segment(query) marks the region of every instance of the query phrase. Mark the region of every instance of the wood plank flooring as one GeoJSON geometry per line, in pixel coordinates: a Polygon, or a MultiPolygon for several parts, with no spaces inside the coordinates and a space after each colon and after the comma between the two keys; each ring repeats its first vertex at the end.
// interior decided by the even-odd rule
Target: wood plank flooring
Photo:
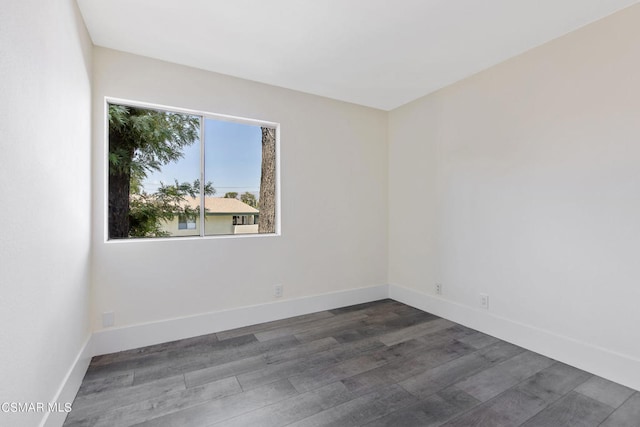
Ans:
{"type": "Polygon", "coordinates": [[[295,426],[506,426],[571,426],[640,427],[640,393],[620,385],[460,325],[391,300],[383,300],[117,353],[93,358],[64,426],[256,426],[260,427],[295,426]]]}

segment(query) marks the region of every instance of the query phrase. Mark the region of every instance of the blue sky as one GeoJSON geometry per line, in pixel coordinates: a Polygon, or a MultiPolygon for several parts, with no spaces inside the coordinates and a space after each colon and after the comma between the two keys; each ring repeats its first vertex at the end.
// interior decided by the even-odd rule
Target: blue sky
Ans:
{"type": "MultiPolygon", "coordinates": [[[[214,120],[205,118],[205,182],[212,181],[216,192],[215,197],[221,197],[227,192],[236,192],[241,194],[248,190],[258,196],[259,192],[261,169],[261,130],[259,126],[214,120]]],[[[184,157],[178,161],[164,166],[161,172],[150,173],[143,184],[146,192],[154,192],[158,187],[161,181],[166,184],[172,184],[176,178],[180,182],[192,182],[199,177],[200,161],[200,145],[198,141],[184,150],[184,157]]]]}

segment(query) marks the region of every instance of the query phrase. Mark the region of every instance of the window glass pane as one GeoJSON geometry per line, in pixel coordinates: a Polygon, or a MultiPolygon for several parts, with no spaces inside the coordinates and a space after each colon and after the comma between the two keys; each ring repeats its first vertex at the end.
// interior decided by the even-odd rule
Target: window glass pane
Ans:
{"type": "Polygon", "coordinates": [[[109,239],[276,233],[276,129],[257,125],[219,120],[198,115],[179,113],[152,108],[135,107],[110,103],[108,110],[108,177],[108,227],[109,239]],[[204,199],[206,204],[203,214],[204,230],[201,230],[200,205],[204,199]],[[204,172],[204,184],[198,179],[204,172]],[[200,141],[201,127],[204,140],[200,141]]]}
{"type": "Polygon", "coordinates": [[[194,216],[195,217],[189,217],[186,215],[179,215],[178,218],[178,229],[181,230],[189,229],[192,230],[196,230],[197,225],[199,222],[199,218],[194,216]]]}
{"type": "MultiPolygon", "coordinates": [[[[268,224],[260,229],[259,220],[259,212],[262,201],[271,200],[271,216],[275,217],[275,130],[269,129],[273,137],[273,144],[267,144],[268,150],[273,150],[273,155],[265,158],[273,163],[273,168],[266,168],[274,189],[269,193],[261,192],[261,181],[263,181],[263,129],[259,126],[229,122],[205,118],[205,182],[212,182],[216,191],[214,195],[208,195],[205,199],[205,235],[271,233],[275,232],[275,228],[269,229],[268,224]]],[[[265,188],[271,188],[268,184],[265,188]]]]}
{"type": "Polygon", "coordinates": [[[199,235],[200,173],[200,118],[197,116],[110,104],[108,113],[109,127],[109,239],[143,237],[162,237],[199,235]]]}

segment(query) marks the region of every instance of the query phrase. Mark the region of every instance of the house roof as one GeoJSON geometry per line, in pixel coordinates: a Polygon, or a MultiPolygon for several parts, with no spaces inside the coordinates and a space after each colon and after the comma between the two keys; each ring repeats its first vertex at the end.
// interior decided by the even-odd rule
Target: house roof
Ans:
{"type": "MultiPolygon", "coordinates": [[[[259,210],[237,199],[230,198],[210,197],[205,197],[205,206],[207,214],[245,214],[247,215],[258,214],[259,210]]],[[[191,207],[195,208],[200,204],[200,199],[188,197],[187,202],[191,207]]]]}

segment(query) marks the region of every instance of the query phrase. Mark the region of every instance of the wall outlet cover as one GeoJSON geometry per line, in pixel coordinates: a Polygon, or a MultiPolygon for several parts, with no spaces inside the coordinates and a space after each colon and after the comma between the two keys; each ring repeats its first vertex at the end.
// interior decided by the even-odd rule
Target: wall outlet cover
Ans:
{"type": "Polygon", "coordinates": [[[102,326],[106,328],[106,327],[110,327],[114,326],[115,322],[115,313],[113,312],[104,312],[102,315],[102,326]]]}
{"type": "Polygon", "coordinates": [[[274,296],[277,298],[279,298],[283,296],[283,285],[279,284],[274,286],[274,296]]]}
{"type": "Polygon", "coordinates": [[[480,306],[485,309],[488,309],[489,307],[489,296],[486,294],[481,293],[480,296],[480,306]]]}

